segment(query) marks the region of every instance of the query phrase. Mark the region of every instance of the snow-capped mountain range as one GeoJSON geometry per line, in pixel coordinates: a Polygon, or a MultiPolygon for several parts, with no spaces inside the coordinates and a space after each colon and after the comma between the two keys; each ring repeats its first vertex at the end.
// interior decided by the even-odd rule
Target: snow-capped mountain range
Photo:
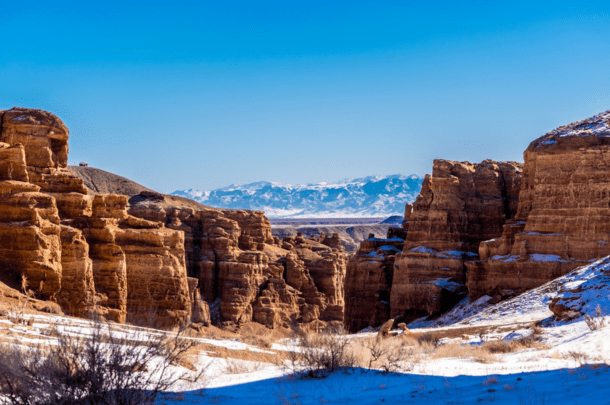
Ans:
{"type": "Polygon", "coordinates": [[[239,186],[234,185],[210,191],[204,191],[192,189],[174,191],[172,195],[187,197],[206,205],[221,208],[263,210],[269,218],[313,218],[332,217],[336,218],[365,217],[382,217],[404,214],[405,203],[413,202],[419,193],[423,178],[416,175],[405,176],[397,174],[386,176],[372,176],[355,179],[347,179],[332,183],[323,182],[304,185],[293,185],[276,182],[258,182],[239,186]]]}

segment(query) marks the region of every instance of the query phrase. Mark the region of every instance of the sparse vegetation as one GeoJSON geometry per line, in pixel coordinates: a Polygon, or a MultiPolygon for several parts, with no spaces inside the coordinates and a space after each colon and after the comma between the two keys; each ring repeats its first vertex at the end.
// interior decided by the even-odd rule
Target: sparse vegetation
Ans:
{"type": "Polygon", "coordinates": [[[345,336],[346,332],[342,327],[337,327],[333,328],[327,328],[320,333],[306,335],[298,339],[296,345],[290,353],[289,358],[289,366],[294,374],[309,378],[324,378],[335,372],[351,368],[357,366],[357,360],[352,349],[350,350],[350,340],[345,336]]]}
{"type": "Polygon", "coordinates": [[[200,379],[206,368],[193,373],[170,370],[170,366],[184,363],[186,354],[197,344],[192,340],[184,339],[183,332],[169,333],[158,331],[151,332],[133,328],[117,330],[111,324],[95,322],[90,335],[82,335],[73,328],[67,328],[61,333],[56,333],[56,344],[39,344],[32,346],[20,345],[18,341],[2,344],[0,350],[0,404],[13,405],[79,404],[96,405],[125,405],[152,404],[160,393],[169,390],[177,381],[190,378],[200,379]]]}
{"type": "Polygon", "coordinates": [[[591,331],[594,331],[604,327],[605,325],[605,320],[602,316],[601,309],[600,305],[598,304],[596,308],[596,310],[595,317],[592,317],[587,314],[586,316],[585,314],[585,321],[588,327],[591,331]]]}
{"type": "Polygon", "coordinates": [[[255,372],[263,368],[263,364],[258,361],[246,361],[228,358],[225,365],[221,371],[225,374],[242,374],[255,372]]]}

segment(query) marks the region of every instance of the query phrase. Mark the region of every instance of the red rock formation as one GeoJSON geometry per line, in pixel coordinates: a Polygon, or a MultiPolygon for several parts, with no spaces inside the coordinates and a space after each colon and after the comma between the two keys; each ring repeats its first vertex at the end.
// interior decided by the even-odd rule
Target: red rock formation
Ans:
{"type": "Polygon", "coordinates": [[[465,262],[476,259],[480,242],[500,235],[504,222],[514,216],[515,198],[519,194],[521,165],[515,162],[497,162],[486,160],[479,164],[441,160],[434,160],[433,174],[425,177],[420,194],[414,204],[408,223],[408,230],[403,250],[396,258],[391,296],[391,316],[405,315],[409,319],[444,311],[457,302],[465,293],[466,275],[465,262]]]}
{"type": "Polygon", "coordinates": [[[503,296],[515,295],[563,275],[593,259],[610,255],[610,166],[607,161],[610,154],[610,112],[606,112],[588,119],[558,128],[533,141],[524,153],[525,160],[521,192],[515,219],[505,225],[502,237],[482,243],[480,249],[481,263],[473,264],[469,270],[469,290],[472,298],[485,294],[503,296]]]}
{"type": "Polygon", "coordinates": [[[362,242],[358,251],[348,262],[345,283],[345,324],[348,330],[357,331],[369,326],[378,326],[388,321],[390,314],[390,294],[392,286],[395,256],[403,250],[404,240],[399,238],[393,238],[385,239],[373,238],[362,242]]]}
{"type": "Polygon", "coordinates": [[[145,196],[141,194],[130,199],[130,214],[144,218],[164,221],[167,227],[184,231],[187,268],[190,275],[198,278],[203,297],[208,303],[220,298],[220,314],[226,325],[255,321],[270,327],[287,326],[293,322],[311,322],[319,319],[331,321],[343,319],[343,280],[347,258],[343,252],[338,236],[324,237],[321,241],[289,238],[281,242],[271,235],[270,223],[262,211],[177,208],[160,196],[145,196]]]}
{"type": "Polygon", "coordinates": [[[45,299],[54,299],[60,288],[61,276],[61,248],[59,218],[54,198],[41,192],[39,187],[28,182],[25,160],[25,153],[22,145],[10,146],[2,142],[0,146],[0,215],[0,277],[4,283],[21,291],[23,276],[27,279],[28,288],[37,292],[39,297],[45,299]]]}
{"type": "Polygon", "coordinates": [[[197,324],[203,324],[204,326],[208,326],[211,324],[211,320],[209,307],[206,302],[201,299],[200,291],[198,287],[199,281],[197,278],[193,278],[189,277],[188,280],[189,291],[191,303],[192,314],[191,319],[192,323],[197,324]]]}
{"type": "Polygon", "coordinates": [[[97,196],[93,203],[82,180],[66,169],[68,152],[68,130],[59,118],[45,111],[19,108],[0,112],[0,249],[0,279],[19,289],[22,276],[27,279],[28,288],[35,290],[41,298],[57,300],[68,313],[84,317],[96,312],[118,322],[124,322],[129,314],[132,322],[138,322],[145,316],[166,327],[173,328],[191,316],[190,298],[186,276],[182,233],[164,228],[163,224],[147,221],[128,215],[126,211],[127,198],[123,196],[97,196]],[[146,313],[140,310],[146,306],[146,313]]]}
{"type": "Polygon", "coordinates": [[[93,266],[92,261],[89,256],[89,245],[86,240],[81,231],[75,228],[63,225],[61,227],[61,264],[62,268],[61,287],[57,297],[57,301],[61,306],[65,312],[79,317],[88,318],[94,312],[96,312],[96,297],[93,273],[93,266]]]}

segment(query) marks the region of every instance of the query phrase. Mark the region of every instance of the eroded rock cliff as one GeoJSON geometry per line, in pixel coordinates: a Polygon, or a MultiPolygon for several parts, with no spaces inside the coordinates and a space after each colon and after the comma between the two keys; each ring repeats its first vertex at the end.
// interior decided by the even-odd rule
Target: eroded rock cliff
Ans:
{"type": "Polygon", "coordinates": [[[432,174],[425,177],[421,192],[413,206],[413,210],[408,221],[408,229],[402,253],[396,255],[390,302],[392,317],[403,316],[408,320],[445,311],[466,295],[466,263],[478,258],[479,243],[501,235],[504,222],[514,217],[519,193],[522,165],[515,162],[497,162],[486,160],[479,164],[435,159],[432,174]]]}
{"type": "Polygon", "coordinates": [[[304,239],[301,234],[295,238],[286,238],[282,241],[272,235],[269,221],[261,211],[215,209],[207,207],[178,207],[169,196],[144,192],[130,199],[129,214],[142,218],[162,222],[169,228],[183,231],[185,235],[186,266],[190,276],[198,279],[203,299],[208,302],[220,299],[220,322],[226,326],[255,321],[270,327],[287,326],[295,322],[306,323],[320,320],[329,321],[343,321],[343,285],[347,259],[337,235],[320,239],[304,239]]]}
{"type": "Polygon", "coordinates": [[[128,215],[126,210],[127,198],[119,195],[96,196],[92,201],[82,180],[67,169],[69,131],[61,120],[53,114],[40,110],[14,108],[7,111],[0,111],[0,268],[0,280],[17,289],[27,288],[35,292],[38,297],[58,302],[67,313],[88,318],[94,313],[119,322],[149,323],[172,329],[191,317],[191,304],[184,258],[183,233],[165,228],[162,223],[147,221],[128,215]]]}
{"type": "Polygon", "coordinates": [[[511,296],[543,284],[593,260],[610,254],[610,149],[610,112],[606,112],[585,120],[557,128],[532,142],[524,153],[524,165],[522,185],[516,217],[504,226],[502,237],[484,242],[480,247],[481,263],[473,263],[469,270],[469,290],[472,297],[483,295],[511,296]]]}
{"type": "Polygon", "coordinates": [[[345,324],[347,329],[351,331],[358,331],[368,326],[380,326],[388,320],[391,314],[390,301],[390,295],[392,287],[395,256],[402,251],[404,244],[404,239],[395,237],[384,239],[372,237],[360,243],[359,251],[348,261],[345,285],[345,324]]]}

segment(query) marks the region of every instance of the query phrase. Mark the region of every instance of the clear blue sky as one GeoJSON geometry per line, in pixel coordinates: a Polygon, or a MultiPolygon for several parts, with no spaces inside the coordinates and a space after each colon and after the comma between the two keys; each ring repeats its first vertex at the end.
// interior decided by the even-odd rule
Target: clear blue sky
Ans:
{"type": "Polygon", "coordinates": [[[210,189],[262,180],[303,183],[379,174],[428,174],[434,157],[477,162],[487,158],[520,161],[528,143],[555,127],[610,109],[610,3],[606,1],[543,2],[525,1],[302,2],[56,1],[3,2],[0,14],[0,108],[23,106],[46,109],[58,114],[71,130],[69,163],[88,161],[90,165],[122,175],[164,193],[186,188],[210,189]]]}

